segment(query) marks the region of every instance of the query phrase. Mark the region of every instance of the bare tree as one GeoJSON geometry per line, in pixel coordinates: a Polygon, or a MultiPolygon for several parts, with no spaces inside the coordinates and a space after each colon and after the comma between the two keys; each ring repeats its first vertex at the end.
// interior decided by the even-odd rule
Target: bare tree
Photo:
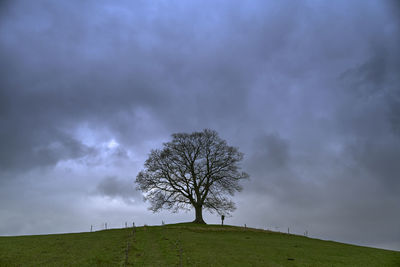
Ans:
{"type": "Polygon", "coordinates": [[[155,212],[165,208],[175,212],[181,209],[189,209],[194,207],[196,216],[194,222],[204,224],[202,213],[203,208],[223,214],[227,214],[235,209],[234,203],[230,200],[229,196],[242,189],[238,182],[242,179],[248,178],[248,174],[240,171],[239,162],[243,159],[243,155],[236,147],[228,146],[225,140],[221,139],[216,131],[206,129],[202,132],[184,133],[177,133],[172,135],[172,141],[163,144],[163,148],[152,150],[144,165],[145,169],[138,173],[135,181],[138,189],[144,192],[145,197],[151,204],[150,210],[155,212]]]}

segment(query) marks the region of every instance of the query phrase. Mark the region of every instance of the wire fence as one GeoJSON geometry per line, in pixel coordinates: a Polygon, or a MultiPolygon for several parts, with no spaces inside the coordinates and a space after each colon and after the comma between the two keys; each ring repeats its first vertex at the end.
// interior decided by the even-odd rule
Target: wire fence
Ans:
{"type": "MultiPolygon", "coordinates": [[[[131,228],[129,227],[135,228],[135,223],[133,222],[128,222],[126,221],[121,224],[117,225],[118,224],[112,225],[108,222],[104,222],[90,225],[90,232],[112,229],[131,228]]],[[[268,227],[268,226],[264,228],[254,228],[255,229],[260,229],[274,232],[278,232],[283,233],[292,234],[302,235],[306,237],[310,236],[308,230],[303,230],[305,231],[301,234],[298,231],[294,232],[291,231],[290,227],[284,228],[277,226],[272,226],[268,227]]],[[[249,228],[253,228],[254,227],[247,227],[249,226],[245,223],[242,227],[245,229],[249,228]]],[[[163,222],[162,220],[161,225],[165,225],[165,224],[164,220],[163,222]]],[[[148,224],[144,224],[145,227],[148,224]]]]}
{"type": "Polygon", "coordinates": [[[134,222],[125,222],[119,225],[116,224],[112,225],[111,224],[107,222],[102,222],[104,223],[91,224],[90,227],[90,232],[100,231],[102,230],[115,229],[128,228],[135,227],[134,222]]]}

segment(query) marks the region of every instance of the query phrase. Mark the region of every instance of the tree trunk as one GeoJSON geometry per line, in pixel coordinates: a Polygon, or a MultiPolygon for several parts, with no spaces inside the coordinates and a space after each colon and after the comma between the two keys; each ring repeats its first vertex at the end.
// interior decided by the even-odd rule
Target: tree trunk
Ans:
{"type": "Polygon", "coordinates": [[[206,224],[203,219],[202,212],[202,205],[197,205],[199,206],[195,206],[195,213],[196,217],[194,221],[192,222],[195,223],[202,224],[206,224]]]}

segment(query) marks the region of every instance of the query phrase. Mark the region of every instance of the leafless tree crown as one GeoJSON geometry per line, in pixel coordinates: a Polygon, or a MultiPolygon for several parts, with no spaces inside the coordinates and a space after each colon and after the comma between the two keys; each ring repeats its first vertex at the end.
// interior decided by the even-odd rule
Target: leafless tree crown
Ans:
{"type": "Polygon", "coordinates": [[[136,180],[137,188],[145,193],[145,199],[151,203],[151,210],[156,211],[167,209],[175,211],[192,207],[196,208],[196,220],[198,210],[204,208],[212,212],[216,211],[220,214],[227,214],[235,209],[235,205],[229,197],[242,188],[238,182],[242,179],[248,178],[248,174],[241,171],[239,163],[243,158],[243,153],[239,152],[236,147],[228,146],[225,140],[221,139],[216,131],[207,129],[201,132],[188,133],[177,133],[172,135],[172,141],[163,144],[163,148],[152,150],[144,165],[145,169],[138,174],[136,180]]]}

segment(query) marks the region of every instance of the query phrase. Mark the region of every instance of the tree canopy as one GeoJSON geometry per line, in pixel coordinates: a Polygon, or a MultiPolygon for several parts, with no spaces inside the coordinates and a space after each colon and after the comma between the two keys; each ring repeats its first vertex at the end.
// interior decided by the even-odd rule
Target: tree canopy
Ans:
{"type": "Polygon", "coordinates": [[[228,146],[226,141],[220,138],[217,131],[206,129],[201,132],[185,133],[178,133],[172,134],[172,141],[164,143],[162,149],[155,149],[151,151],[144,165],[144,170],[140,171],[136,178],[137,188],[143,192],[145,197],[151,204],[150,209],[155,212],[165,208],[175,212],[181,209],[195,208],[196,216],[194,223],[205,223],[202,214],[203,208],[221,214],[228,214],[235,209],[235,203],[229,198],[237,191],[241,191],[242,188],[238,181],[249,177],[247,173],[241,171],[239,164],[243,158],[243,154],[236,147],[228,146]]]}

